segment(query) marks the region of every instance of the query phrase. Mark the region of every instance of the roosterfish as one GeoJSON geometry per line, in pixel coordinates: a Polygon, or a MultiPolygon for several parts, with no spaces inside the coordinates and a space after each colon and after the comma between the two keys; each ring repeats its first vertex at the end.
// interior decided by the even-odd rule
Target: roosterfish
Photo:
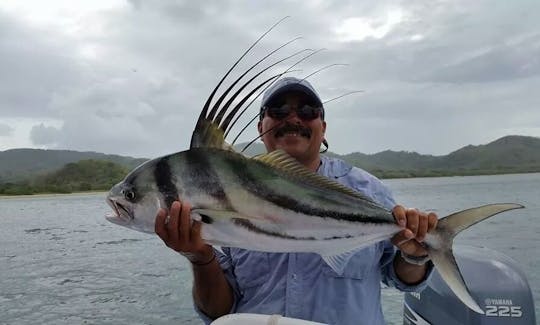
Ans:
{"type": "MultiPolygon", "coordinates": [[[[268,33],[270,29],[245,51],[221,79],[208,98],[196,123],[189,149],[150,160],[137,167],[111,189],[106,200],[114,212],[105,217],[115,224],[146,233],[154,233],[154,221],[160,208],[168,209],[175,200],[187,201],[192,205],[191,220],[202,222],[201,235],[206,243],[215,246],[233,247],[269,252],[308,252],[320,254],[324,261],[338,273],[342,272],[350,257],[358,250],[380,241],[389,239],[403,229],[396,223],[391,211],[366,196],[343,185],[309,170],[282,150],[251,157],[236,151],[224,139],[245,109],[240,111],[255,93],[269,86],[292,67],[257,84],[244,97],[239,96],[262,73],[290,56],[264,68],[246,82],[224,103],[226,97],[246,75],[266,58],[290,42],[286,43],[254,64],[228,87],[210,109],[211,102],[223,82],[245,55],[268,33]]],[[[463,303],[476,312],[484,313],[468,290],[452,252],[453,239],[460,232],[477,223],[498,213],[524,207],[513,203],[498,203],[467,209],[439,219],[436,229],[429,232],[423,242],[434,265],[450,288],[463,303]]],[[[305,55],[298,63],[310,55],[305,55]]]]}

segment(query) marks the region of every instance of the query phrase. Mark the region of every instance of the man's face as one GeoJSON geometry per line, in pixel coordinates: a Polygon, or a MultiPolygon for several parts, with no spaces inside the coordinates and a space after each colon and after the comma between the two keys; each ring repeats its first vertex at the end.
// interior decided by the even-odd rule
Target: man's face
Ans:
{"type": "Polygon", "coordinates": [[[258,124],[258,128],[260,135],[275,127],[273,130],[265,134],[261,138],[265,145],[268,152],[281,149],[302,163],[310,162],[319,157],[319,150],[324,137],[326,126],[326,122],[322,120],[320,116],[312,120],[304,120],[297,116],[296,109],[310,103],[309,97],[302,93],[298,92],[291,92],[282,95],[277,100],[273,100],[273,105],[280,107],[285,104],[291,108],[291,113],[283,119],[273,118],[266,112],[263,119],[258,124]]]}

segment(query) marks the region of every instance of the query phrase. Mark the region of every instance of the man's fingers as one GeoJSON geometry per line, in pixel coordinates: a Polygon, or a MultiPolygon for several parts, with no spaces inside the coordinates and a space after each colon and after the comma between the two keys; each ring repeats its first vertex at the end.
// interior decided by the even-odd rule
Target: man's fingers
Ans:
{"type": "Polygon", "coordinates": [[[165,222],[167,217],[167,211],[164,209],[159,209],[158,213],[155,220],[155,231],[158,236],[164,241],[167,242],[168,240],[168,231],[167,231],[165,222]]]}
{"type": "Polygon", "coordinates": [[[428,230],[428,215],[425,213],[420,213],[419,216],[418,226],[418,230],[416,236],[417,241],[421,242],[422,241],[423,241],[428,230]]]}
{"type": "Polygon", "coordinates": [[[190,242],[191,241],[190,234],[191,230],[190,217],[191,206],[187,202],[183,202],[181,206],[180,215],[179,230],[179,237],[180,241],[183,246],[187,246],[190,242]]]}
{"type": "Polygon", "coordinates": [[[392,237],[391,242],[395,245],[399,247],[401,247],[401,246],[415,236],[414,235],[409,229],[404,229],[392,237]]]}
{"type": "Polygon", "coordinates": [[[168,212],[164,209],[159,210],[155,220],[155,231],[165,243],[170,248],[182,254],[192,261],[192,257],[200,255],[204,257],[208,256],[212,248],[204,243],[201,237],[201,222],[192,222],[190,214],[191,212],[191,205],[186,202],[181,202],[177,200],[172,203],[168,212]]]}
{"type": "Polygon", "coordinates": [[[392,211],[394,217],[396,221],[401,227],[405,227],[407,223],[406,212],[405,208],[403,206],[399,205],[398,205],[394,207],[392,211]]]}
{"type": "Polygon", "coordinates": [[[434,212],[427,214],[416,209],[405,209],[404,207],[397,205],[392,211],[393,214],[398,224],[405,223],[405,228],[392,237],[391,241],[394,245],[398,246],[401,251],[407,254],[418,256],[427,254],[426,249],[421,242],[425,239],[427,233],[436,228],[438,219],[437,215],[434,212]]]}
{"type": "Polygon", "coordinates": [[[202,223],[198,221],[194,221],[192,227],[191,226],[191,231],[190,238],[191,236],[191,241],[195,247],[201,246],[204,243],[201,236],[201,231],[202,223]]]}
{"type": "Polygon", "coordinates": [[[166,226],[169,234],[169,238],[174,242],[178,241],[179,235],[178,229],[179,223],[179,217],[181,205],[179,201],[174,201],[171,206],[169,212],[169,221],[166,226]]]}
{"type": "Polygon", "coordinates": [[[431,211],[428,215],[428,232],[429,232],[436,228],[438,221],[438,217],[436,213],[432,212],[431,211]]]}
{"type": "Polygon", "coordinates": [[[396,246],[403,252],[410,255],[415,255],[415,256],[428,254],[425,247],[416,240],[410,240],[415,237],[409,229],[404,229],[392,237],[391,242],[396,246]]]}
{"type": "Polygon", "coordinates": [[[399,247],[400,249],[403,253],[415,256],[420,256],[425,255],[427,254],[427,250],[419,243],[415,240],[411,240],[404,243],[399,247]]]}
{"type": "Polygon", "coordinates": [[[419,211],[416,209],[407,209],[406,214],[407,222],[407,226],[406,226],[413,234],[415,236],[417,235],[419,226],[419,211]]]}

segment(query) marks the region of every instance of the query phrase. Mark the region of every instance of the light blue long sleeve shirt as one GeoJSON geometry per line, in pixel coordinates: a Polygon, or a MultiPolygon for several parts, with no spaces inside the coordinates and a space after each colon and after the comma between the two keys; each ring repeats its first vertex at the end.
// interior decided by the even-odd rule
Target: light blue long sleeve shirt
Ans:
{"type": "MultiPolygon", "coordinates": [[[[317,253],[270,253],[251,251],[243,249],[222,247],[223,253],[216,251],[222,269],[233,290],[234,302],[231,313],[247,312],[251,313],[274,314],[332,324],[384,324],[380,300],[381,282],[403,291],[419,291],[425,287],[425,281],[415,286],[411,286],[401,282],[395,273],[392,263],[396,250],[388,239],[358,251],[348,263],[342,275],[338,275],[322,259],[317,253]]],[[[389,190],[375,177],[359,168],[353,167],[340,160],[323,156],[318,172],[364,194],[390,210],[396,205],[389,190]]],[[[212,321],[195,307],[202,319],[208,324],[212,321]]],[[[430,265],[426,280],[433,269],[430,265]]]]}

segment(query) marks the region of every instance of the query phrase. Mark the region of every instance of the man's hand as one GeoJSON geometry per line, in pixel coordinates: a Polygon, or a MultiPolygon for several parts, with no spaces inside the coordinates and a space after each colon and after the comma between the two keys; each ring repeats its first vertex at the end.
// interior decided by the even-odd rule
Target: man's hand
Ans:
{"type": "Polygon", "coordinates": [[[432,212],[429,213],[421,212],[416,209],[406,209],[402,206],[396,205],[392,211],[397,223],[401,226],[405,228],[394,236],[391,240],[393,244],[397,246],[404,254],[415,256],[423,256],[427,255],[427,251],[422,243],[425,238],[426,234],[436,228],[438,218],[436,214],[432,212]]]}
{"type": "Polygon", "coordinates": [[[204,243],[201,237],[201,223],[195,221],[192,223],[190,217],[191,205],[185,202],[176,201],[172,203],[169,213],[164,209],[160,209],[155,220],[155,231],[168,247],[182,254],[191,262],[195,264],[204,264],[210,261],[214,258],[212,247],[204,243]],[[167,220],[167,213],[169,217],[167,220]]]}
{"type": "Polygon", "coordinates": [[[191,204],[184,202],[174,201],[169,212],[163,209],[158,212],[155,222],[155,231],[167,246],[187,257],[193,264],[193,274],[194,278],[193,287],[193,298],[195,303],[205,314],[214,319],[222,316],[230,312],[234,302],[233,292],[219,264],[215,261],[215,256],[212,247],[204,243],[201,237],[201,223],[190,220],[191,204]]]}

